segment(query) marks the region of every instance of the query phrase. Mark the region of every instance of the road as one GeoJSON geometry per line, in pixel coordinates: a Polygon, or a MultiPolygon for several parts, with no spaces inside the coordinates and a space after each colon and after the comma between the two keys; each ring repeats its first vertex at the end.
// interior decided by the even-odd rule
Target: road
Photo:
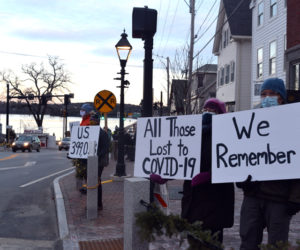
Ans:
{"type": "Polygon", "coordinates": [[[53,180],[58,176],[66,173],[72,169],[71,161],[66,158],[66,151],[62,151],[46,149],[41,149],[40,153],[35,151],[30,153],[18,151],[17,153],[9,152],[0,152],[0,222],[0,247],[10,246],[14,249],[20,249],[21,245],[23,250],[27,245],[29,249],[49,249],[58,248],[59,238],[56,215],[55,203],[53,195],[53,180]]]}

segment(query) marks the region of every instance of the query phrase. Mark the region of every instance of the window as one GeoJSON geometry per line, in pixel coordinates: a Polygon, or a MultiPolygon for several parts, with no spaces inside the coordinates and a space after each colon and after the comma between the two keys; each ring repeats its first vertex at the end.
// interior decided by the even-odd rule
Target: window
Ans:
{"type": "Polygon", "coordinates": [[[221,80],[220,85],[223,85],[224,83],[224,68],[222,68],[221,71],[221,80]]]}
{"type": "Polygon", "coordinates": [[[258,78],[262,77],[263,73],[263,48],[259,48],[257,51],[257,78],[258,78]]]}
{"type": "Polygon", "coordinates": [[[262,2],[258,4],[258,26],[261,26],[263,23],[263,18],[264,4],[263,2],[262,2]]]}
{"type": "Polygon", "coordinates": [[[270,0],[270,16],[271,18],[277,15],[277,0],[270,0]]]}
{"type": "Polygon", "coordinates": [[[270,43],[269,50],[269,74],[272,75],[276,73],[276,41],[274,41],[270,43]]]}
{"type": "Polygon", "coordinates": [[[217,85],[220,86],[220,69],[217,74],[217,85]]]}
{"type": "Polygon", "coordinates": [[[225,67],[226,71],[225,79],[225,83],[228,84],[229,82],[230,67],[230,65],[226,65],[225,67]]]}
{"type": "Polygon", "coordinates": [[[224,31],[223,36],[223,48],[224,48],[228,45],[229,37],[229,30],[228,29],[224,31]]]}
{"type": "Polygon", "coordinates": [[[233,82],[234,81],[235,69],[235,63],[233,60],[231,63],[231,74],[230,81],[233,82]]]}
{"type": "Polygon", "coordinates": [[[287,48],[287,45],[286,34],[284,34],[284,50],[288,49],[287,48]]]}
{"type": "Polygon", "coordinates": [[[255,84],[254,87],[254,94],[255,96],[259,96],[260,95],[260,91],[261,87],[262,84],[255,84]]]}
{"type": "Polygon", "coordinates": [[[200,87],[204,87],[203,86],[204,75],[202,74],[198,74],[198,88],[200,87]]]}
{"type": "Polygon", "coordinates": [[[295,90],[299,91],[300,83],[300,62],[296,63],[292,66],[292,74],[291,83],[293,90],[295,90]]]}

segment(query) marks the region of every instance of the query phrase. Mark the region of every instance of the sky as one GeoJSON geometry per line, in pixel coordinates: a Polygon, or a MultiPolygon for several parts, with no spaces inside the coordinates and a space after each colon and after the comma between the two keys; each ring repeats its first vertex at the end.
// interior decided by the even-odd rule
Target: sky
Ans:
{"type": "MultiPolygon", "coordinates": [[[[132,12],[134,7],[147,7],[157,10],[157,31],[154,37],[153,54],[153,76],[154,102],[159,101],[162,90],[164,103],[166,106],[167,94],[167,86],[166,57],[170,58],[171,65],[174,65],[174,57],[177,51],[180,55],[190,42],[190,27],[191,17],[188,6],[189,0],[66,0],[0,0],[0,21],[1,25],[0,40],[0,71],[12,70],[16,75],[21,76],[21,66],[34,62],[38,64],[42,62],[46,64],[47,56],[58,56],[70,74],[72,82],[69,86],[70,92],[75,94],[72,102],[93,102],[95,95],[100,91],[105,89],[113,92],[119,102],[120,96],[119,81],[114,80],[120,70],[120,65],[115,47],[120,38],[124,28],[133,49],[126,67],[126,78],[130,83],[129,88],[125,89],[125,103],[139,105],[143,95],[143,77],[144,41],[132,37],[132,12]]],[[[195,33],[197,37],[194,51],[204,50],[199,55],[199,64],[216,63],[216,58],[212,53],[213,40],[208,43],[215,33],[216,19],[219,8],[219,0],[195,0],[196,11],[195,24],[195,33]]],[[[5,85],[1,83],[2,87],[0,92],[5,93],[5,85]]]]}

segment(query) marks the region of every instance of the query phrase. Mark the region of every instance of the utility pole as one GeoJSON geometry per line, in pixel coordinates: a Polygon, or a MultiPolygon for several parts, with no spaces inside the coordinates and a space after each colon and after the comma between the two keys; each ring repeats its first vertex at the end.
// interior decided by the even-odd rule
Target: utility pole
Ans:
{"type": "Polygon", "coordinates": [[[190,0],[190,4],[191,22],[190,48],[189,53],[189,60],[188,79],[188,88],[186,99],[187,97],[188,102],[186,105],[186,111],[189,110],[190,102],[190,95],[189,91],[192,83],[192,78],[193,64],[193,60],[194,42],[194,28],[195,10],[195,0],[190,0]]]}
{"type": "Polygon", "coordinates": [[[168,113],[170,113],[170,109],[169,96],[170,92],[169,90],[170,86],[170,82],[169,69],[170,62],[169,57],[165,58],[167,59],[167,101],[168,113]]]}
{"type": "Polygon", "coordinates": [[[9,131],[10,131],[8,127],[9,125],[9,98],[10,100],[9,91],[9,85],[7,82],[7,94],[6,109],[6,143],[9,143],[9,131]]]}

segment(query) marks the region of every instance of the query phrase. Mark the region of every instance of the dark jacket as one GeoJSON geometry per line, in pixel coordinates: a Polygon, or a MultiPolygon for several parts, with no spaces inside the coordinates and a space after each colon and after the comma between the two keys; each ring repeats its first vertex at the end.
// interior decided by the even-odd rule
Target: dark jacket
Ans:
{"type": "MultiPolygon", "coordinates": [[[[212,184],[211,182],[192,187],[191,185],[191,181],[185,181],[183,187],[182,210],[181,216],[186,219],[191,223],[198,221],[203,221],[203,227],[207,229],[219,229],[232,227],[234,220],[234,186],[232,183],[220,184],[212,184]]],[[[211,114],[209,119],[203,119],[201,157],[201,172],[211,172],[211,154],[212,138],[211,133],[212,129],[211,124],[211,114]]]]}
{"type": "Polygon", "coordinates": [[[288,202],[288,201],[300,204],[300,182],[299,178],[294,180],[289,180],[267,181],[255,181],[248,185],[237,185],[238,187],[242,187],[244,192],[244,196],[249,196],[261,198],[274,201],[281,202],[288,202]]]}
{"type": "Polygon", "coordinates": [[[109,165],[108,164],[108,160],[109,146],[109,138],[107,132],[101,128],[100,129],[99,137],[98,144],[99,144],[98,147],[97,151],[98,161],[98,166],[102,166],[101,167],[109,165]]]}

